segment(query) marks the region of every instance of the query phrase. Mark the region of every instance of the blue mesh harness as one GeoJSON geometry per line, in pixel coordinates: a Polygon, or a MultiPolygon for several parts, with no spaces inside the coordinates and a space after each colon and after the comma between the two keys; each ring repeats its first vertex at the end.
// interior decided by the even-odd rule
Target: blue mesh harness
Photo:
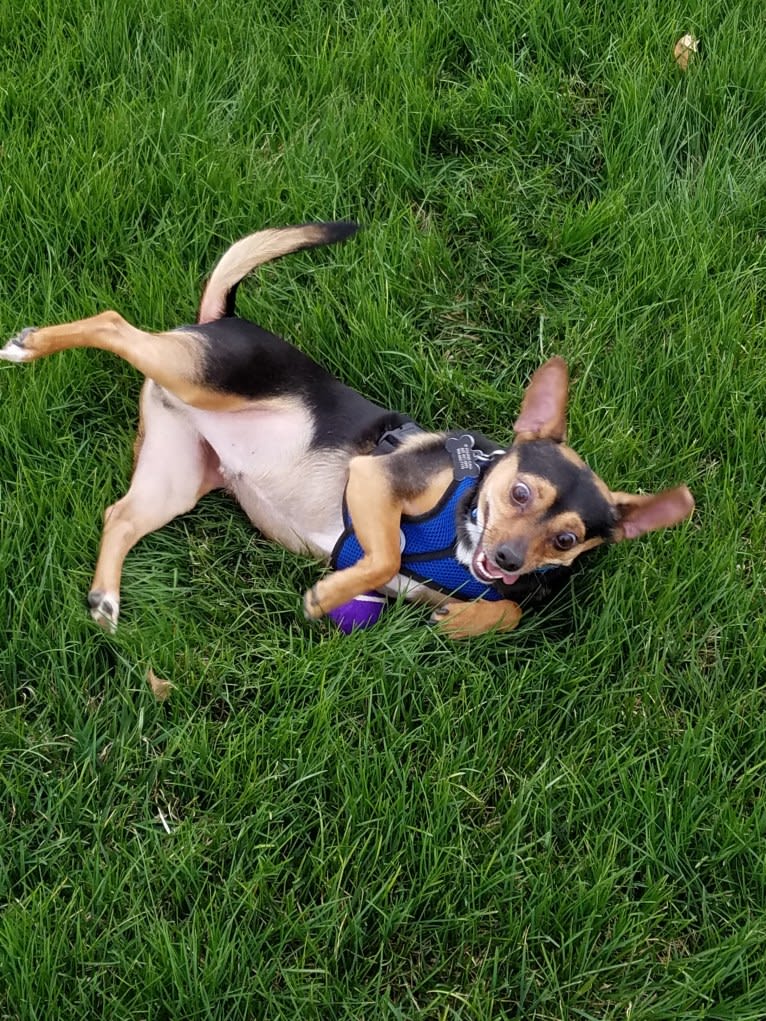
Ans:
{"type": "MultiPolygon", "coordinates": [[[[430,587],[466,600],[483,599],[496,601],[505,598],[490,585],[479,581],[455,557],[457,539],[456,514],[458,506],[464,501],[470,502],[470,495],[476,488],[484,471],[503,451],[487,455],[474,448],[471,434],[465,434],[456,441],[467,440],[452,453],[455,477],[438,504],[429,512],[416,516],[402,515],[400,528],[401,560],[400,573],[430,587]],[[466,476],[465,470],[473,472],[466,476]]],[[[344,569],[356,563],[364,554],[356,536],[344,497],[343,514],[345,528],[332,553],[331,564],[336,569],[344,569]]],[[[398,447],[396,433],[411,433],[417,430],[409,425],[385,434],[375,452],[386,453],[398,447]]]]}

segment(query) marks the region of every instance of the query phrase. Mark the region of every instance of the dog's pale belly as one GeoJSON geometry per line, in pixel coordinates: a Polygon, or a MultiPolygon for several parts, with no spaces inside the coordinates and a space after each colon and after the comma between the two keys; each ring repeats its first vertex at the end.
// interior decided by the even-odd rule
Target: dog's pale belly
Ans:
{"type": "Polygon", "coordinates": [[[187,412],[199,433],[216,453],[226,488],[234,495],[255,527],[291,551],[306,552],[324,558],[328,557],[343,529],[342,500],[347,478],[349,455],[339,450],[310,449],[313,430],[311,416],[298,401],[276,399],[265,406],[234,412],[211,412],[188,408],[187,412]]]}

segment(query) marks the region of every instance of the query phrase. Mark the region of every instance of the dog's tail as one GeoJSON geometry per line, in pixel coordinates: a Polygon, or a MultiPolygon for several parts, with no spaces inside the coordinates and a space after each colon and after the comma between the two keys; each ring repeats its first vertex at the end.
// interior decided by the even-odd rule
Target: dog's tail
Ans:
{"type": "Polygon", "coordinates": [[[358,224],[350,221],[337,221],[263,230],[248,236],[235,243],[223,256],[215,267],[203,291],[197,321],[201,323],[211,322],[234,314],[237,287],[241,280],[259,265],[297,251],[322,245],[343,241],[359,229],[358,224]]]}

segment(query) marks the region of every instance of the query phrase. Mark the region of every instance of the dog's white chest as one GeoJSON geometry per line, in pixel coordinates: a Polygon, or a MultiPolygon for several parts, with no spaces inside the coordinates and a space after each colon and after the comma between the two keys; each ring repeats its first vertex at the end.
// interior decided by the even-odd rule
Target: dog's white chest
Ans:
{"type": "Polygon", "coordinates": [[[254,525],[265,534],[293,551],[328,557],[342,529],[342,499],[347,477],[348,456],[342,452],[311,449],[313,427],[311,417],[298,401],[275,401],[267,406],[225,413],[188,409],[194,425],[218,456],[223,479],[254,525]]]}

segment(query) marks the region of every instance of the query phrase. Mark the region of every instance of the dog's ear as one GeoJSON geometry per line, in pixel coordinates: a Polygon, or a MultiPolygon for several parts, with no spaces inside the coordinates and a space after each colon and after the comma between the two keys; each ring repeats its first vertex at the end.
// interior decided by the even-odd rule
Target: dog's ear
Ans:
{"type": "Polygon", "coordinates": [[[546,439],[562,442],[566,434],[566,409],[568,393],[568,372],[566,363],[561,357],[553,357],[536,370],[525,392],[520,413],[514,425],[514,432],[519,440],[546,439]]]}
{"type": "Polygon", "coordinates": [[[614,532],[615,541],[635,538],[648,532],[677,524],[689,517],[694,510],[695,502],[687,487],[681,486],[652,495],[636,495],[618,492],[611,493],[618,515],[618,519],[614,532]]]}

